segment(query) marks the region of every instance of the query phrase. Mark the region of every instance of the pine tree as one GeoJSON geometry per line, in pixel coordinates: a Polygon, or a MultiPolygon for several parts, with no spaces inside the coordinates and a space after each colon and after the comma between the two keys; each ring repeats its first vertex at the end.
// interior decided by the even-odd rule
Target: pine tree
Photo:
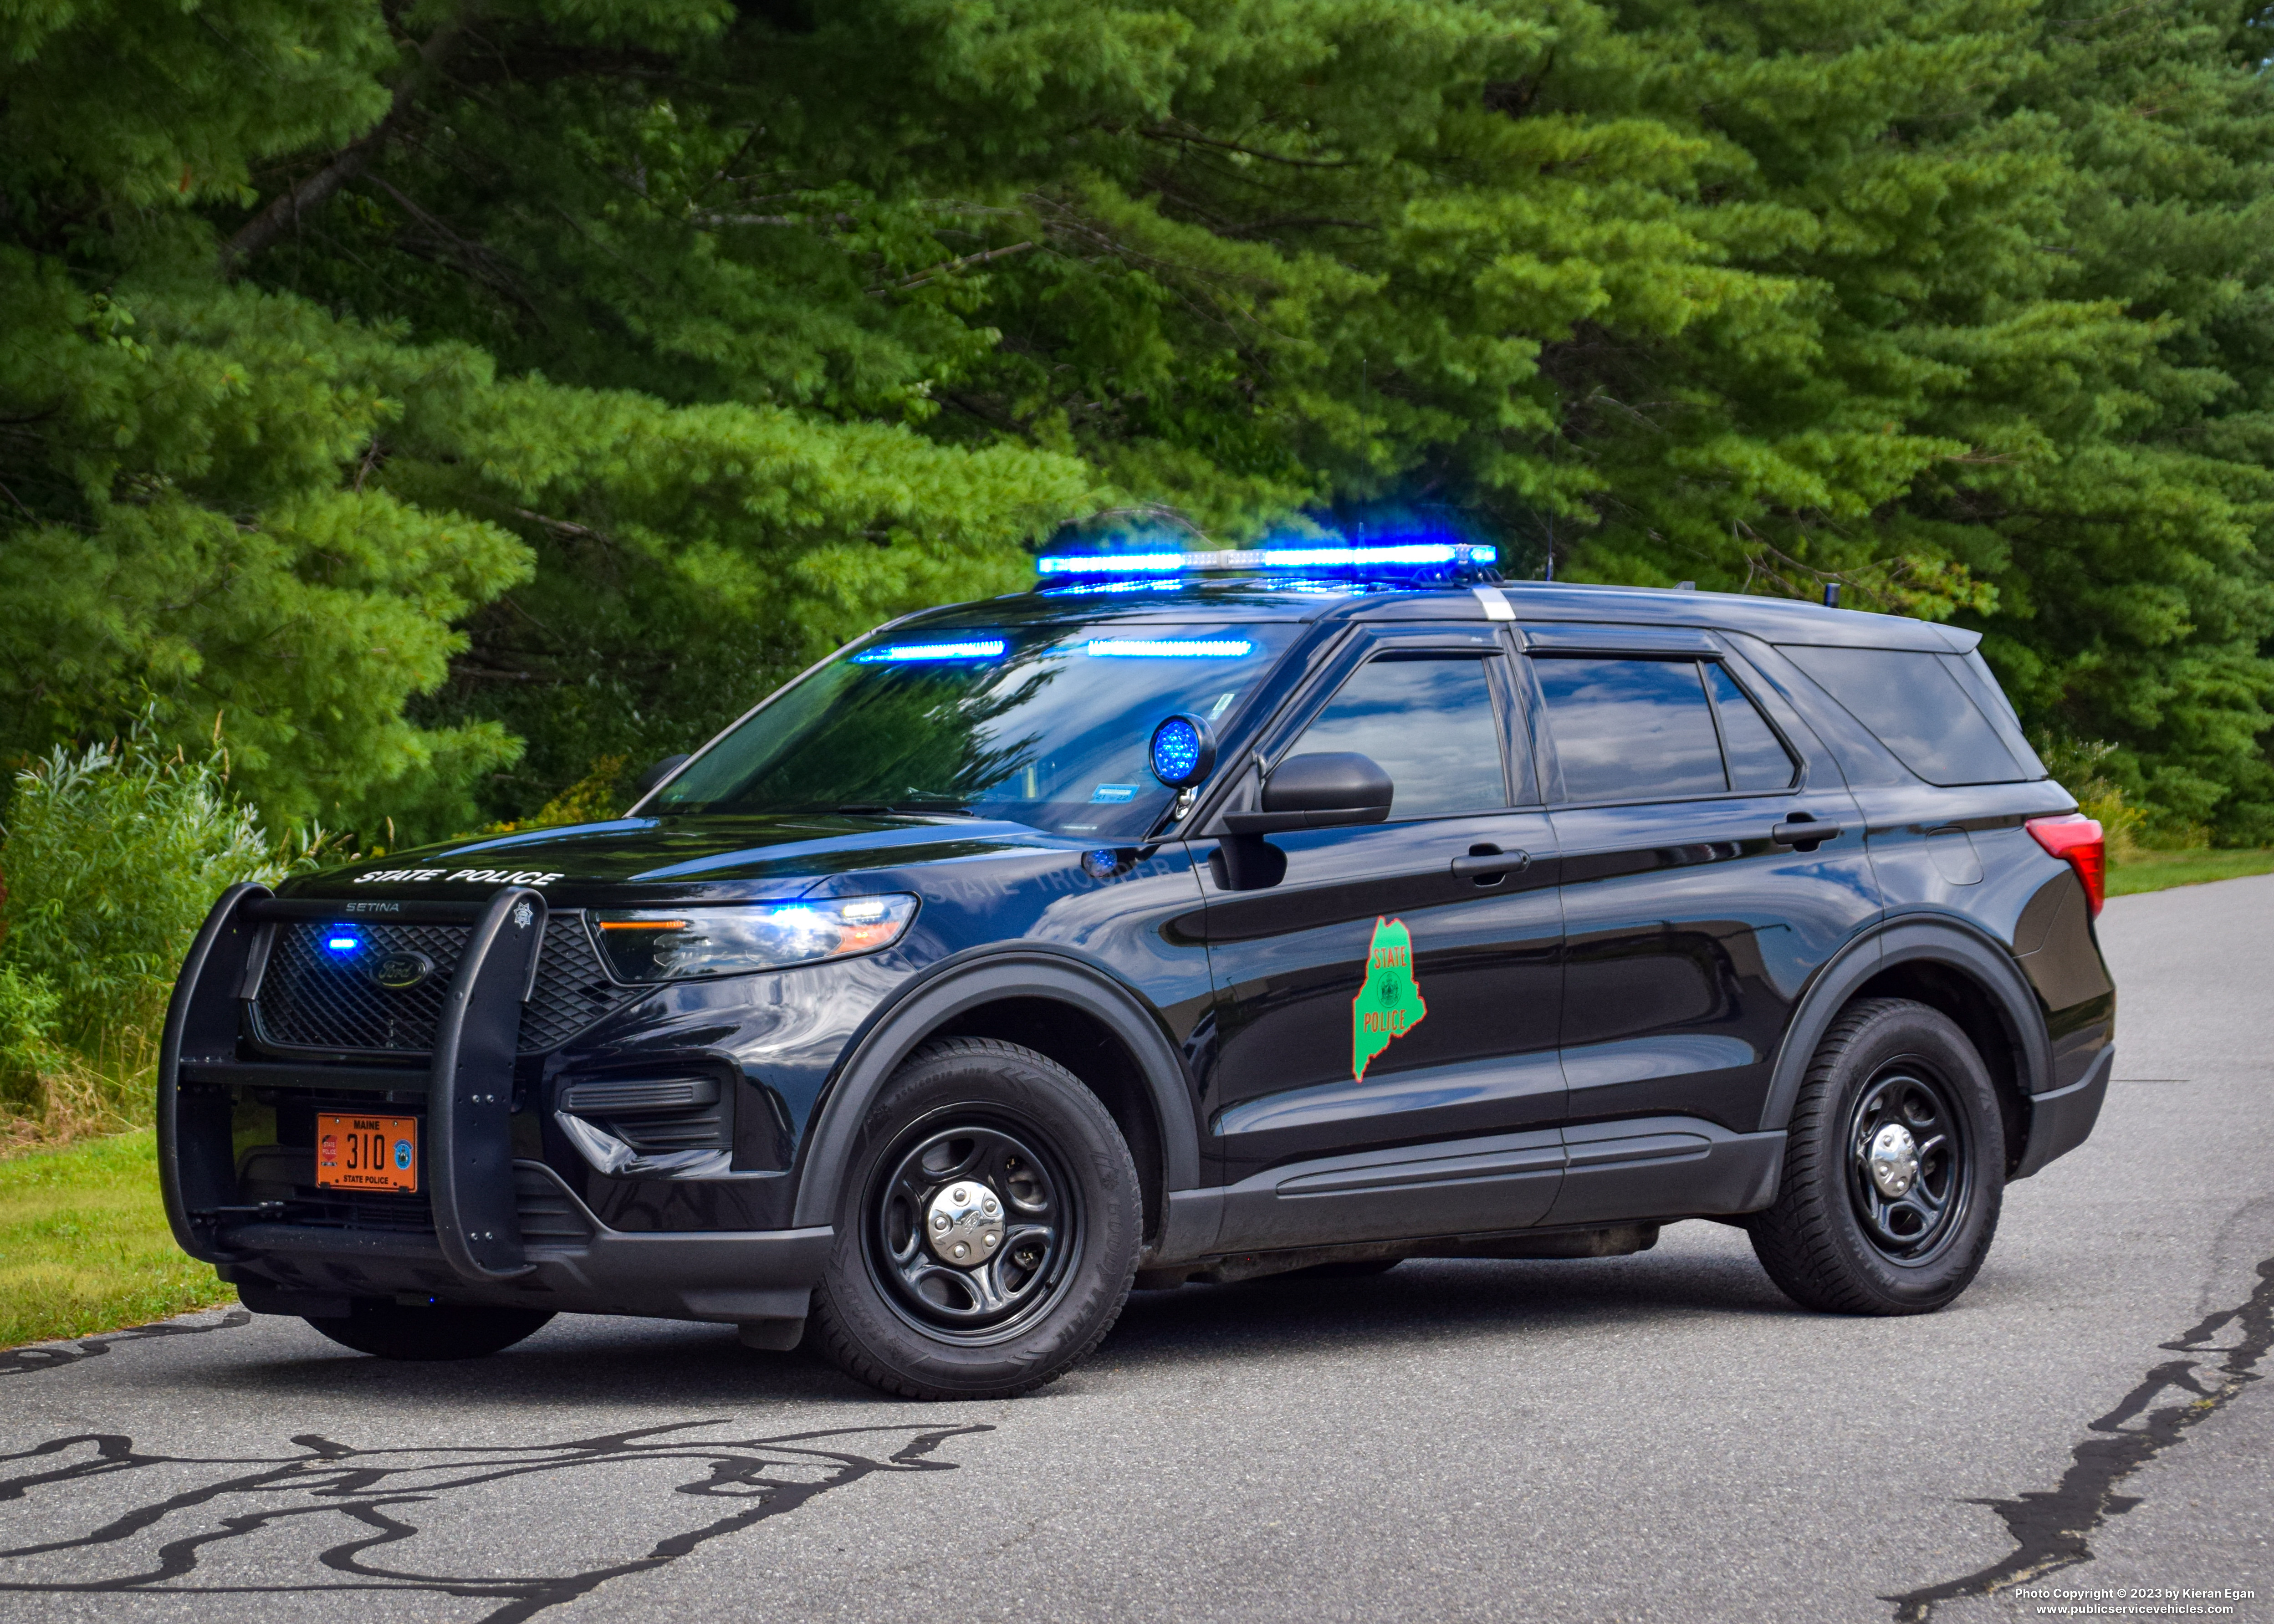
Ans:
{"type": "Polygon", "coordinates": [[[1024,586],[1027,549],[1058,527],[1239,543],[1282,529],[1440,524],[1498,541],[1515,572],[1811,596],[1838,579],[1852,602],[1974,624],[2037,728],[2116,744],[2115,770],[2170,818],[2254,839],[2274,835],[2268,562],[2267,13],[2206,0],[2088,9],[2071,0],[532,0],[479,5],[217,1],[161,18],[75,0],[0,0],[0,308],[12,312],[0,375],[0,682],[15,748],[94,731],[145,693],[184,731],[224,719],[269,810],[428,832],[534,809],[606,759],[681,749],[840,639],[901,609],[1024,586]]]}

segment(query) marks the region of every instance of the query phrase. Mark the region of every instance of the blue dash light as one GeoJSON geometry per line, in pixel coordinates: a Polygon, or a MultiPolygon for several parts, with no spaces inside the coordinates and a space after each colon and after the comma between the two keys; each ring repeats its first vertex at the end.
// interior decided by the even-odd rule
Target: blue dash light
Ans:
{"type": "Polygon", "coordinates": [[[894,644],[867,650],[853,657],[853,663],[898,663],[984,660],[1002,658],[1007,647],[1005,639],[993,638],[951,642],[894,644]]]}
{"type": "Polygon", "coordinates": [[[1245,658],[1254,650],[1252,642],[1243,639],[1103,639],[1087,642],[1087,655],[1103,658],[1245,658]]]}
{"type": "Polygon", "coordinates": [[[1148,750],[1149,767],[1157,779],[1168,787],[1183,790],[1204,779],[1215,763],[1216,748],[1209,726],[1199,717],[1180,713],[1166,718],[1154,731],[1148,750]]]}

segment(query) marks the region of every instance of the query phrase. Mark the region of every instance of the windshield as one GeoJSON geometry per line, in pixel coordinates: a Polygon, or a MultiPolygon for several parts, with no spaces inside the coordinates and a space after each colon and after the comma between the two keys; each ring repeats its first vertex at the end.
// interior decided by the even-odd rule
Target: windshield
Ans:
{"type": "Polygon", "coordinates": [[[1152,730],[1168,715],[1187,711],[1222,729],[1300,628],[1291,625],[1116,623],[1068,628],[910,629],[883,634],[810,674],[714,743],[645,809],[666,814],[958,812],[1014,821],[1050,831],[1135,839],[1149,832],[1174,796],[1149,773],[1146,755],[1152,730]]]}

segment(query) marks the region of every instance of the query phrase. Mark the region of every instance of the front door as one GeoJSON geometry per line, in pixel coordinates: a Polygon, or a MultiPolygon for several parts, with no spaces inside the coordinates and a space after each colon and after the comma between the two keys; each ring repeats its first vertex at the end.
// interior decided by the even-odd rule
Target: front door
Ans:
{"type": "Polygon", "coordinates": [[[1556,1055],[1562,937],[1554,830],[1540,804],[1504,644],[1492,629],[1369,635],[1333,664],[1310,704],[1267,741],[1266,760],[1346,750],[1372,757],[1395,786],[1389,822],[1269,836],[1285,859],[1284,876],[1259,889],[1231,891],[1218,863],[1203,915],[1216,1000],[1215,1041],[1203,1056],[1203,1096],[1231,1191],[1224,1241],[1230,1246],[1296,1245],[1530,1225],[1547,1208],[1560,1175],[1563,1084],[1556,1055]]]}

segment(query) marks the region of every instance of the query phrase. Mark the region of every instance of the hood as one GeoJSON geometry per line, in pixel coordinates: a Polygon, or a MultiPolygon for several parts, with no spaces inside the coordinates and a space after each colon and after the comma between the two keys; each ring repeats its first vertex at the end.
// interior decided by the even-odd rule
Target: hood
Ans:
{"type": "Polygon", "coordinates": [[[790,898],[832,876],[859,869],[999,856],[1021,848],[1055,850],[1078,845],[1018,823],[957,816],[812,814],[753,816],[629,818],[445,843],[369,859],[290,881],[280,889],[287,896],[410,900],[474,900],[510,884],[532,887],[556,906],[790,898]]]}

